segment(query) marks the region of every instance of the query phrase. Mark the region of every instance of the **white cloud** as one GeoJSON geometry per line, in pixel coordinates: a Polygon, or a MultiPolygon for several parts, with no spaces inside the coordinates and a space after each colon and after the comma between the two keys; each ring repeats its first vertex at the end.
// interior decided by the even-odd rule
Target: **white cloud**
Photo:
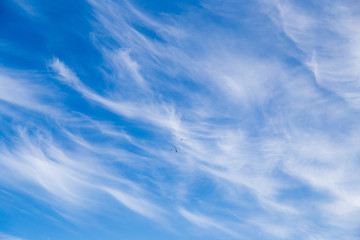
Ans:
{"type": "Polygon", "coordinates": [[[14,4],[15,3],[29,15],[32,16],[36,16],[34,17],[38,16],[38,13],[33,5],[27,0],[14,0],[14,4]]]}
{"type": "Polygon", "coordinates": [[[23,238],[21,238],[13,236],[8,234],[2,233],[0,231],[0,239],[3,240],[26,240],[23,238]]]}
{"type": "Polygon", "coordinates": [[[18,135],[20,138],[18,144],[11,149],[7,149],[3,146],[0,156],[1,174],[1,181],[18,190],[23,191],[56,207],[63,213],[68,208],[87,209],[96,203],[96,199],[89,199],[90,196],[100,196],[107,193],[113,196],[126,207],[140,214],[153,219],[160,219],[163,211],[154,204],[142,197],[143,192],[136,184],[119,176],[114,175],[94,157],[81,155],[69,152],[57,147],[50,139],[42,135],[37,135],[31,138],[25,130],[21,130],[18,135]],[[124,191],[131,191],[137,194],[135,198],[124,191]],[[118,187],[116,187],[122,184],[124,190],[118,187]]]}
{"type": "Polygon", "coordinates": [[[296,5],[286,1],[279,1],[276,5],[279,12],[279,18],[284,31],[306,55],[300,60],[312,70],[317,82],[320,86],[333,92],[343,98],[349,103],[351,107],[358,109],[360,96],[359,95],[359,60],[360,56],[359,45],[359,31],[356,27],[360,20],[355,11],[353,11],[350,5],[340,1],[335,1],[331,7],[321,9],[321,17],[296,5]]]}
{"type": "Polygon", "coordinates": [[[138,85],[142,87],[146,87],[146,83],[143,77],[140,72],[139,65],[138,63],[131,58],[129,49],[124,49],[126,50],[119,49],[119,50],[114,56],[113,62],[116,64],[120,64],[125,65],[125,66],[131,74],[131,75],[138,85]]]}
{"type": "MultiPolygon", "coordinates": [[[[149,69],[160,70],[171,78],[189,77],[198,91],[193,92],[177,82],[166,81],[167,89],[176,89],[173,93],[189,96],[187,106],[174,105],[174,111],[180,115],[177,130],[168,128],[175,135],[184,134],[183,153],[180,169],[186,172],[200,171],[229,191],[219,198],[225,199],[230,193],[246,189],[260,201],[254,204],[265,220],[268,215],[291,217],[303,221],[302,211],[309,211],[300,200],[292,202],[282,201],[279,196],[293,187],[295,180],[316,192],[328,191],[327,200],[338,199],[346,205],[357,205],[355,189],[339,190],[347,188],[349,179],[359,182],[353,176],[352,169],[358,149],[350,137],[340,134],[343,141],[339,141],[332,130],[341,124],[341,119],[355,117],[336,99],[323,93],[323,88],[330,90],[347,100],[356,110],[356,66],[355,55],[356,30],[350,27],[357,18],[342,18],[342,13],[336,16],[345,21],[348,30],[341,32],[338,23],[324,15],[319,16],[286,1],[273,1],[275,8],[267,12],[275,24],[269,32],[283,32],[298,46],[296,51],[284,49],[282,53],[299,59],[303,66],[294,66],[277,57],[262,57],[244,50],[252,43],[242,44],[249,39],[232,37],[234,33],[226,30],[211,22],[205,26],[197,25],[198,15],[187,12],[182,16],[174,16],[169,22],[173,24],[172,30],[187,33],[180,36],[161,30],[167,27],[159,23],[163,16],[153,17],[140,12],[134,5],[109,2],[109,6],[102,6],[90,0],[100,25],[100,30],[105,31],[119,44],[135,54],[134,60],[140,65],[144,75],[150,75],[149,69]],[[134,27],[133,23],[139,24],[159,34],[161,41],[146,36],[134,27]],[[352,39],[352,49],[348,49],[345,41],[336,46],[341,38],[352,39]],[[353,78],[340,87],[336,85],[348,76],[353,78]],[[136,14],[118,14],[128,8],[136,14]],[[329,33],[330,41],[323,41],[329,33]],[[314,84],[314,77],[321,88],[314,84]],[[299,210],[297,203],[303,205],[299,210]],[[308,70],[312,71],[314,76],[310,75],[308,70]]],[[[277,236],[286,237],[296,234],[309,236],[307,232],[296,233],[288,230],[288,223],[284,221],[284,227],[263,223],[259,217],[257,226],[277,236]]],[[[211,4],[215,1],[203,1],[201,5],[218,15],[239,23],[234,18],[235,9],[223,7],[217,12],[211,4]]],[[[183,210],[179,211],[197,225],[205,227],[216,223],[183,210]]],[[[241,202],[241,194],[234,194],[238,199],[226,199],[232,202],[241,202]]],[[[162,86],[161,80],[153,81],[151,86],[162,86]]],[[[149,118],[139,114],[131,117],[139,119],[149,118]]],[[[266,8],[270,4],[259,1],[261,7],[266,8]]],[[[345,132],[358,132],[353,127],[345,132]]],[[[324,210],[324,223],[329,217],[324,210]]],[[[323,202],[318,204],[320,208],[324,206],[323,202]]]]}
{"type": "MultiPolygon", "coordinates": [[[[15,130],[18,140],[14,147],[2,147],[1,160],[3,181],[9,181],[11,175],[19,176],[14,180],[16,186],[32,186],[25,191],[34,195],[40,188],[45,194],[44,200],[53,205],[54,198],[60,201],[60,205],[85,205],[91,196],[110,195],[129,210],[161,223],[174,209],[191,223],[203,229],[224,232],[236,237],[238,221],[247,229],[258,228],[265,233],[279,238],[316,239],[336,239],[316,225],[334,226],[330,233],[352,233],[357,227],[360,195],[357,157],[360,150],[358,146],[358,43],[357,16],[348,8],[336,3],[333,9],[322,9],[318,15],[287,1],[274,1],[271,10],[267,12],[275,24],[267,27],[260,35],[267,39],[274,32],[284,32],[286,38],[296,44],[296,49],[274,49],[279,52],[270,57],[248,51],[247,47],[259,39],[247,39],[213,22],[202,24],[200,15],[189,10],[181,15],[152,16],[139,10],[131,2],[89,1],[92,7],[98,31],[115,41],[114,45],[96,39],[96,30],[94,42],[107,63],[103,81],[112,81],[116,87],[102,91],[87,85],[86,79],[81,79],[72,68],[55,57],[49,64],[57,80],[77,91],[86,100],[132,122],[152,136],[146,139],[118,129],[122,127],[113,121],[106,123],[94,120],[85,113],[71,121],[60,121],[58,116],[52,124],[59,129],[55,137],[48,130],[39,127],[36,131],[47,133],[33,136],[27,131],[30,127],[15,109],[13,118],[18,118],[26,125],[25,130],[15,130]],[[126,164],[136,176],[135,180],[115,172],[103,162],[126,164]],[[211,189],[201,197],[194,189],[198,178],[208,181],[211,189]],[[242,214],[241,220],[220,221],[215,214],[210,214],[214,208],[231,219],[238,213],[242,214]],[[144,27],[157,36],[152,39],[134,26],[144,27]],[[156,201],[157,197],[170,204],[160,208],[156,201]],[[61,145],[58,136],[71,143],[71,147],[61,145]],[[168,151],[172,145],[178,145],[178,155],[168,151]],[[299,64],[288,64],[287,57],[297,58],[299,64]],[[129,144],[140,152],[128,151],[125,144],[129,144]],[[188,204],[197,212],[192,212],[180,206],[188,204]],[[288,193],[298,190],[299,197],[288,193]],[[101,144],[93,138],[104,138],[101,144]],[[340,99],[345,99],[351,109],[340,99]],[[83,133],[90,130],[94,135],[83,133]]],[[[5,102],[39,112],[62,112],[40,97],[47,89],[3,73],[0,77],[0,99],[5,102]]],[[[211,4],[219,1],[203,1],[201,6],[221,17],[232,20],[233,24],[249,24],[238,19],[238,11],[224,6],[217,12],[211,4]]],[[[258,1],[263,8],[269,7],[270,2],[258,1]]]]}
{"type": "Polygon", "coordinates": [[[132,196],[118,190],[105,187],[104,186],[103,190],[111,195],[122,204],[133,211],[144,216],[154,220],[160,221],[163,217],[164,211],[162,210],[157,206],[145,200],[138,197],[132,196]]]}
{"type": "Polygon", "coordinates": [[[171,129],[175,131],[180,131],[181,128],[179,124],[180,124],[179,117],[171,106],[169,106],[164,103],[160,104],[155,102],[133,102],[125,100],[118,100],[107,97],[102,96],[98,94],[91,90],[83,84],[73,72],[63,63],[57,59],[56,59],[50,64],[54,70],[60,77],[59,79],[72,86],[76,90],[80,93],[84,95],[84,97],[101,105],[107,109],[115,113],[131,119],[137,119],[141,121],[145,121],[151,124],[166,128],[171,129]]]}
{"type": "Polygon", "coordinates": [[[220,230],[232,236],[236,236],[239,235],[235,232],[229,229],[222,224],[208,217],[203,215],[190,212],[187,210],[183,208],[179,208],[178,211],[182,216],[190,222],[198,226],[203,228],[210,229],[215,228],[220,230]]]}

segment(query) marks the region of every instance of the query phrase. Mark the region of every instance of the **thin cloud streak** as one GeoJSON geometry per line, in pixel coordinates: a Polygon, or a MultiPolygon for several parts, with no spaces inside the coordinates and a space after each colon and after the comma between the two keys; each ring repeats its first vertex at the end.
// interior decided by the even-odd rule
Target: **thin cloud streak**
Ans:
{"type": "Polygon", "coordinates": [[[235,237],[236,236],[238,236],[238,234],[227,228],[221,224],[206,216],[198,214],[193,213],[188,211],[188,210],[181,208],[179,208],[178,211],[183,217],[192,223],[200,227],[208,229],[215,228],[228,234],[235,237]]]}
{"type": "Polygon", "coordinates": [[[0,232],[0,239],[3,240],[27,240],[23,238],[20,238],[10,235],[3,233],[0,232]]]}

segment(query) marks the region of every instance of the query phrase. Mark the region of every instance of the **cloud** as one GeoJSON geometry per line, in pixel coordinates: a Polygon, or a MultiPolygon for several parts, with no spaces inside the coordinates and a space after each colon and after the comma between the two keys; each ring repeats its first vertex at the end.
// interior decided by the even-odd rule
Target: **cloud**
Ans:
{"type": "Polygon", "coordinates": [[[314,74],[315,79],[320,86],[331,91],[346,100],[352,107],[357,109],[359,105],[359,98],[358,94],[359,80],[358,82],[359,71],[358,60],[360,56],[358,48],[359,36],[356,25],[360,20],[355,11],[348,5],[340,1],[335,1],[331,8],[322,8],[320,19],[315,13],[302,8],[295,4],[291,4],[285,1],[279,1],[276,5],[279,12],[278,20],[281,24],[284,32],[297,46],[305,54],[302,60],[314,74]],[[326,38],[326,42],[321,40],[326,38]]]}
{"type": "Polygon", "coordinates": [[[15,0],[14,2],[28,14],[28,15],[36,17],[38,16],[38,13],[32,4],[30,4],[28,0],[15,0]]]}
{"type": "Polygon", "coordinates": [[[34,74],[22,75],[7,72],[0,74],[0,94],[2,115],[10,116],[14,123],[5,122],[0,129],[12,137],[1,145],[0,161],[3,184],[13,183],[13,188],[27,193],[61,209],[103,205],[111,206],[113,200],[135,213],[162,224],[169,218],[175,227],[178,223],[178,214],[197,227],[199,232],[220,232],[236,238],[240,231],[262,239],[284,238],[291,239],[337,239],[341,236],[350,237],[357,232],[359,216],[358,137],[358,44],[357,16],[346,3],[335,1],[325,8],[320,3],[312,2],[314,9],[296,1],[258,1],[253,4],[227,2],[218,9],[219,1],[203,1],[198,5],[189,7],[177,14],[158,14],[142,9],[131,1],[91,1],[92,27],[91,39],[93,46],[101,55],[102,66],[93,67],[99,72],[98,85],[93,85],[81,68],[65,57],[60,59],[56,56],[49,61],[49,74],[41,87],[34,74]],[[75,110],[69,102],[81,96],[81,107],[75,110]],[[51,96],[50,86],[55,86],[64,96],[51,96]],[[169,151],[175,144],[178,150],[177,154],[169,151]]]}
{"type": "MultiPolygon", "coordinates": [[[[44,98],[50,92],[47,87],[29,83],[32,75],[26,73],[20,78],[19,74],[4,75],[0,76],[2,80],[1,96],[2,116],[8,116],[11,120],[10,124],[2,119],[2,125],[0,131],[9,135],[5,142],[1,140],[0,147],[1,151],[0,156],[1,173],[0,182],[16,191],[22,192],[42,201],[55,208],[62,216],[71,219],[75,211],[89,210],[92,206],[101,204],[99,198],[105,195],[115,196],[123,206],[149,218],[159,220],[164,213],[156,204],[141,196],[146,193],[135,182],[113,173],[101,160],[107,159],[111,162],[130,162],[127,160],[142,157],[122,149],[118,149],[116,145],[108,144],[105,148],[100,142],[92,140],[88,135],[81,135],[84,129],[106,140],[107,136],[141,147],[138,143],[134,142],[135,138],[115,129],[109,124],[93,120],[87,116],[78,116],[68,112],[44,98]],[[50,119],[42,120],[43,116],[50,116],[50,119]],[[24,108],[36,113],[25,111],[24,108]]],[[[85,88],[73,73],[60,62],[56,61],[54,63],[58,68],[67,83],[79,89],[85,88]]],[[[5,73],[11,71],[6,69],[5,73]]]]}
{"type": "Polygon", "coordinates": [[[128,208],[135,212],[151,219],[157,220],[161,220],[163,213],[163,211],[157,206],[149,202],[138,197],[135,197],[127,194],[118,190],[113,189],[109,188],[104,188],[103,190],[111,195],[122,204],[128,208]]]}
{"type": "Polygon", "coordinates": [[[206,216],[200,214],[196,214],[188,211],[188,210],[181,208],[179,208],[178,211],[182,216],[190,222],[202,228],[210,229],[215,228],[220,230],[232,236],[237,236],[238,234],[212,219],[206,216]]]}
{"type": "Polygon", "coordinates": [[[114,197],[126,207],[140,214],[153,219],[159,219],[163,212],[160,208],[146,199],[142,198],[143,191],[132,182],[119,176],[115,176],[93,157],[88,154],[87,158],[79,153],[70,152],[58,147],[50,139],[43,135],[29,136],[27,131],[23,130],[19,130],[19,143],[11,149],[7,149],[3,146],[0,156],[1,174],[1,181],[9,186],[38,198],[57,208],[64,214],[68,214],[66,209],[70,208],[74,211],[82,209],[87,209],[98,202],[97,198],[107,193],[114,197]],[[136,198],[125,192],[130,191],[136,193],[136,198]],[[123,191],[118,185],[122,185],[123,191]],[[94,197],[90,200],[90,196],[94,197]]]}
{"type": "Polygon", "coordinates": [[[100,95],[94,92],[84,85],[72,71],[63,63],[57,59],[54,59],[50,65],[54,70],[60,77],[59,79],[72,87],[80,93],[86,98],[92,101],[101,105],[107,109],[115,113],[131,119],[138,119],[158,126],[167,128],[172,129],[176,131],[180,131],[179,120],[179,116],[176,115],[176,113],[172,107],[165,104],[159,104],[155,102],[138,102],[124,101],[113,99],[106,97],[100,95]]]}
{"type": "Polygon", "coordinates": [[[127,49],[123,50],[121,49],[120,48],[118,52],[114,54],[113,60],[114,64],[119,64],[124,65],[129,72],[132,77],[136,82],[139,86],[145,88],[146,86],[146,82],[140,72],[139,65],[139,64],[130,57],[130,51],[127,49]]]}
{"type": "MultiPolygon", "coordinates": [[[[270,216],[277,216],[284,219],[293,218],[303,221],[302,211],[309,211],[308,205],[300,200],[287,201],[282,199],[288,190],[301,186],[320,193],[325,189],[324,202],[318,204],[321,210],[326,202],[338,199],[349,201],[346,196],[356,196],[356,192],[337,191],[345,188],[345,178],[352,176],[349,166],[354,166],[357,149],[349,132],[357,132],[356,128],[341,127],[342,118],[350,119],[356,115],[334,95],[328,95],[327,89],[349,102],[351,107],[356,109],[356,68],[350,66],[357,62],[348,62],[344,59],[357,59],[351,56],[355,48],[347,49],[346,41],[340,43],[340,39],[355,39],[356,34],[340,33],[340,28],[330,29],[338,25],[324,14],[320,16],[295,4],[283,1],[274,1],[271,10],[265,8],[272,4],[259,1],[259,5],[268,16],[259,14],[257,22],[250,24],[251,17],[240,20],[234,19],[236,11],[227,6],[216,12],[211,7],[212,1],[203,1],[200,13],[195,15],[191,9],[179,16],[165,16],[175,30],[186,34],[174,35],[164,30],[167,26],[160,24],[165,18],[135,11],[134,15],[130,14],[137,7],[128,3],[124,4],[111,2],[106,7],[90,0],[99,24],[99,31],[108,33],[119,45],[129,49],[145,75],[160,71],[172,79],[190,78],[194,92],[180,82],[166,81],[167,89],[175,89],[172,93],[189,96],[185,107],[176,98],[175,102],[171,97],[167,99],[176,103],[173,107],[180,116],[179,124],[182,134],[186,134],[186,140],[183,144],[184,160],[179,168],[196,175],[196,171],[204,173],[215,182],[226,189],[219,198],[224,202],[237,202],[236,208],[241,208],[242,191],[255,197],[257,202],[252,205],[260,215],[257,226],[265,232],[284,237],[295,235],[312,235],[305,232],[288,231],[288,226],[260,224],[270,216]],[[209,11],[234,23],[247,25],[249,37],[235,33],[239,29],[227,29],[212,21],[202,25],[201,16],[209,11]],[[152,38],[135,26],[143,26],[147,31],[156,33],[158,37],[152,38]],[[295,44],[296,48],[283,49],[289,39],[295,44]],[[285,58],[295,58],[300,64],[290,64],[285,58]],[[123,15],[109,10],[109,6],[122,12],[131,10],[123,15]],[[275,33],[284,32],[287,39],[281,39],[275,33]],[[343,84],[349,74],[355,77],[343,84]],[[268,42],[262,41],[254,36],[267,38],[268,42]],[[343,128],[343,134],[332,129],[343,128]],[[274,22],[266,22],[266,17],[270,17],[274,22]],[[330,35],[331,41],[322,41],[330,35]],[[275,41],[280,41],[281,46],[276,46],[275,41]],[[166,66],[174,66],[173,70],[166,66]],[[341,47],[335,47],[339,42],[341,47]],[[352,71],[344,70],[350,67],[352,71]]],[[[179,211],[198,224],[212,223],[205,218],[197,218],[186,211],[179,211]]],[[[351,22],[347,8],[336,17],[351,22]]],[[[156,81],[150,78],[152,89],[162,85],[161,79],[156,81]]],[[[330,218],[324,209],[324,223],[330,218]]],[[[109,52],[119,50],[105,45],[109,52]]],[[[252,10],[251,6],[244,5],[243,9],[252,10]]],[[[136,115],[140,120],[147,116],[136,115]]],[[[251,214],[243,218],[251,218],[251,214]]]]}
{"type": "Polygon", "coordinates": [[[3,74],[7,72],[3,68],[2,73],[4,73],[0,75],[1,82],[0,95],[0,99],[7,102],[21,106],[31,109],[38,110],[42,107],[38,106],[41,104],[37,98],[43,93],[44,93],[43,89],[33,85],[25,86],[25,81],[21,79],[21,76],[11,76],[11,74],[3,74]],[[39,93],[36,95],[29,89],[33,89],[39,93]]]}
{"type": "Polygon", "coordinates": [[[3,240],[24,240],[26,239],[16,237],[14,236],[3,233],[0,232],[0,239],[3,240]]]}

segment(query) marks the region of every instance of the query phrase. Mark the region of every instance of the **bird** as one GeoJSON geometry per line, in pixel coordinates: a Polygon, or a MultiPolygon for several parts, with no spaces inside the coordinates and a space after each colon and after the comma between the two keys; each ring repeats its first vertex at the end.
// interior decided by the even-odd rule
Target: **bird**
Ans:
{"type": "MultiPolygon", "coordinates": [[[[172,151],[174,149],[175,152],[179,152],[178,151],[176,147],[175,145],[174,147],[169,150],[172,151]]],[[[181,140],[183,140],[182,138],[181,140]]]]}

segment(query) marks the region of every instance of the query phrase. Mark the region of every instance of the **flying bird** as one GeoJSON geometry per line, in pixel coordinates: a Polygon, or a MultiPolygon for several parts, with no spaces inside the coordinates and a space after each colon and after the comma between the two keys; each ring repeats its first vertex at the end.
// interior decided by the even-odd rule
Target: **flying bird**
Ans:
{"type": "MultiPolygon", "coordinates": [[[[178,151],[176,147],[175,145],[174,147],[170,149],[172,152],[173,148],[175,152],[179,152],[178,151]]],[[[181,137],[181,142],[183,140],[181,137]]]]}
{"type": "Polygon", "coordinates": [[[169,150],[171,150],[171,152],[174,148],[175,152],[178,152],[176,146],[175,146],[169,150]]]}

